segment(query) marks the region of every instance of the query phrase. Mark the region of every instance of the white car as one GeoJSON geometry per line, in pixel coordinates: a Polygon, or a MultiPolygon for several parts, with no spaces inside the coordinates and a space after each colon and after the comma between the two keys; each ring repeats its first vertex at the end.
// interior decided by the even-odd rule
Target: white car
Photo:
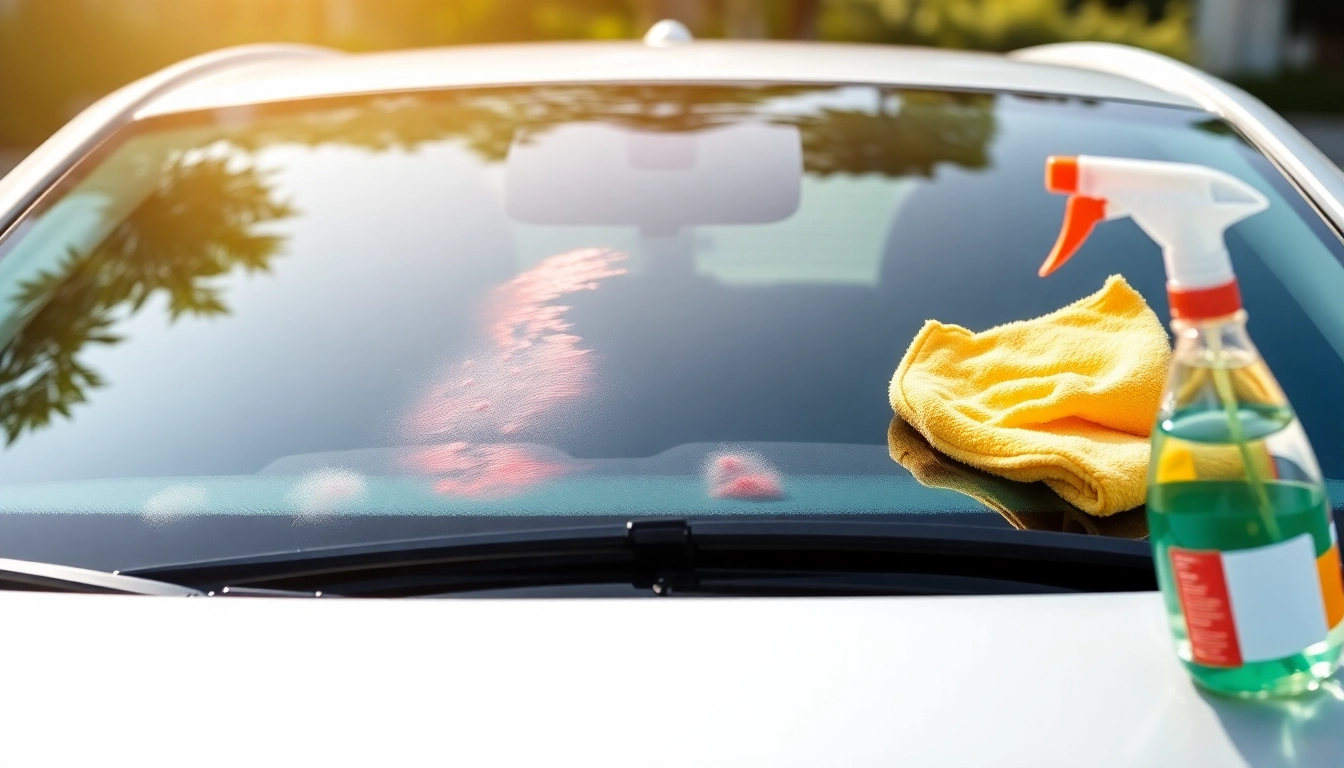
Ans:
{"type": "Polygon", "coordinates": [[[1097,229],[1085,257],[1046,282],[1035,275],[1060,226],[1064,202],[1041,184],[1047,155],[1088,154],[1199,162],[1241,178],[1270,198],[1270,210],[1228,231],[1255,339],[1298,410],[1337,502],[1344,500],[1344,175],[1278,116],[1232,86],[1151,53],[1095,43],[1046,46],[1004,56],[880,47],[692,41],[667,24],[644,42],[475,47],[360,55],[286,46],[237,48],[189,60],[120,90],[87,109],[0,182],[0,628],[0,765],[1244,766],[1344,764],[1344,691],[1333,681],[1301,699],[1242,703],[1199,692],[1174,654],[1140,509],[1097,520],[1073,510],[1043,487],[1012,485],[924,450],[893,420],[886,385],[913,335],[929,317],[979,329],[1063,307],[1119,272],[1167,319],[1158,248],[1129,222],[1097,229]]]}

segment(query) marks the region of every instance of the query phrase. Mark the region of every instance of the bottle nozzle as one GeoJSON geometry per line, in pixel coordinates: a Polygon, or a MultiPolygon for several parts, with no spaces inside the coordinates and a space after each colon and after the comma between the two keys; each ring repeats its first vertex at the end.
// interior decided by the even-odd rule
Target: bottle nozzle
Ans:
{"type": "Polygon", "coordinates": [[[1045,183],[1047,191],[1058,194],[1074,194],[1078,192],[1079,170],[1077,157],[1069,156],[1051,156],[1047,158],[1045,183]]]}

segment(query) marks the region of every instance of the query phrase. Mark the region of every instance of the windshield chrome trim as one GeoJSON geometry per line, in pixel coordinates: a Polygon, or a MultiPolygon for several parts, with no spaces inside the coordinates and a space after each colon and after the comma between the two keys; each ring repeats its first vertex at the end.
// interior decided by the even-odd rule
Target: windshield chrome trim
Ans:
{"type": "Polygon", "coordinates": [[[205,595],[194,588],[122,574],[115,571],[111,573],[52,563],[0,558],[0,582],[11,582],[24,585],[28,588],[41,590],[179,597],[192,597],[205,595]]]}

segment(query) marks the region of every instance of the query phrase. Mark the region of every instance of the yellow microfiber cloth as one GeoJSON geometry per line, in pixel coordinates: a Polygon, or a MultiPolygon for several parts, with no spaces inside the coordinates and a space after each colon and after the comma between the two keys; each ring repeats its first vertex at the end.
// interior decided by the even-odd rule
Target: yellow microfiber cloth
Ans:
{"type": "Polygon", "coordinates": [[[1144,503],[1149,449],[1148,437],[1163,390],[1171,354],[1165,329],[1141,296],[1118,275],[1110,277],[1100,291],[1041,318],[1009,323],[980,333],[929,320],[912,341],[891,382],[890,399],[894,410],[936,449],[965,464],[1020,483],[1041,481],[1076,508],[1096,516],[1108,516],[1144,503]]]}

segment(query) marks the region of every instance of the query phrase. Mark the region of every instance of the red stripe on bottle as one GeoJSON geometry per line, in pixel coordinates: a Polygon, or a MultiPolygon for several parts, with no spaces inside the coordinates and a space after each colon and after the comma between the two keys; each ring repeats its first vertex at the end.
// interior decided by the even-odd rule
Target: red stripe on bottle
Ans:
{"type": "Polygon", "coordinates": [[[1220,553],[1188,550],[1173,547],[1169,551],[1173,576],[1186,624],[1194,663],[1215,667],[1238,667],[1242,665],[1242,658],[1220,553]]]}

